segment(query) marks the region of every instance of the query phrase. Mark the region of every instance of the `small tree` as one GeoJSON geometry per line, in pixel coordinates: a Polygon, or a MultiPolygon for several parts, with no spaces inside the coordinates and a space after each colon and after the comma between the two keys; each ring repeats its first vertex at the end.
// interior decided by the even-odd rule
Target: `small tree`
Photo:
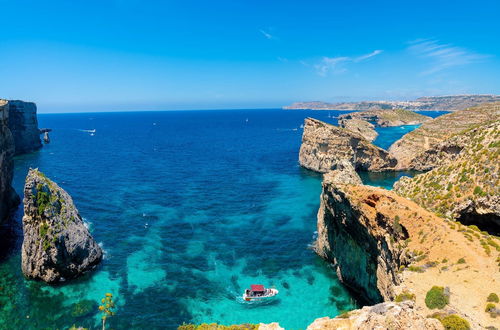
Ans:
{"type": "Polygon", "coordinates": [[[112,310],[115,308],[115,305],[112,298],[114,296],[110,293],[106,293],[104,298],[100,300],[102,304],[99,307],[99,309],[102,313],[102,330],[105,330],[106,319],[112,316],[116,313],[112,310]]]}

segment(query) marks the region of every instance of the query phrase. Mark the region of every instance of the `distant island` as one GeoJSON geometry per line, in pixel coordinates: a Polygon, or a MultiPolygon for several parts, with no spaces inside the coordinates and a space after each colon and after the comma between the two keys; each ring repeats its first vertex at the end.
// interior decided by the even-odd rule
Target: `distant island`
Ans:
{"type": "Polygon", "coordinates": [[[422,111],[433,111],[437,110],[448,111],[456,111],[461,110],[484,103],[500,101],[500,95],[451,95],[449,96],[443,96],[421,97],[411,101],[370,101],[350,102],[330,103],[318,101],[302,102],[296,102],[288,106],[284,106],[283,109],[288,110],[299,110],[303,109],[316,110],[359,110],[363,111],[370,110],[383,110],[400,109],[422,111]]]}

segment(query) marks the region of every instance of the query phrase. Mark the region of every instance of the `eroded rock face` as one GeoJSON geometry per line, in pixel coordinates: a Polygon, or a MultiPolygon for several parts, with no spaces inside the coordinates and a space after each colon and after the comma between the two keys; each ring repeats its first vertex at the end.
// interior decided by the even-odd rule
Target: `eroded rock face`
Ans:
{"type": "Polygon", "coordinates": [[[326,176],[320,200],[320,208],[318,214],[318,236],[315,247],[316,252],[334,266],[340,280],[365,300],[374,303],[393,299],[395,292],[393,287],[399,284],[398,269],[409,262],[403,242],[408,238],[408,232],[400,220],[398,199],[402,198],[386,190],[367,186],[346,184],[330,181],[326,176]]]}
{"type": "Polygon", "coordinates": [[[316,319],[313,323],[308,326],[307,330],[344,329],[348,330],[365,329],[423,329],[434,330],[443,329],[441,323],[436,319],[426,317],[417,312],[413,302],[407,301],[399,303],[388,302],[366,307],[349,312],[343,317],[338,317],[331,319],[327,317],[316,319]]]}
{"type": "Polygon", "coordinates": [[[375,126],[369,122],[364,120],[352,118],[347,120],[339,120],[339,126],[343,128],[347,129],[353,132],[357,133],[366,139],[366,140],[371,142],[375,140],[378,134],[375,130],[375,126]]]}
{"type": "Polygon", "coordinates": [[[9,214],[12,209],[20,202],[19,197],[11,186],[13,175],[14,140],[10,130],[8,127],[9,111],[9,107],[8,102],[0,99],[0,222],[4,220],[9,214]]]}
{"type": "Polygon", "coordinates": [[[340,161],[347,160],[356,168],[354,169],[373,171],[381,171],[390,169],[396,165],[396,161],[390,157],[386,151],[375,146],[358,134],[345,129],[328,124],[312,118],[306,118],[305,123],[301,146],[299,154],[299,161],[300,165],[308,169],[322,173],[325,173],[335,168],[340,161]]]}
{"type": "Polygon", "coordinates": [[[359,112],[354,112],[346,114],[339,116],[339,122],[343,121],[354,120],[362,120],[376,125],[382,127],[388,127],[408,125],[417,125],[432,119],[431,117],[425,116],[414,112],[409,110],[397,109],[392,110],[374,110],[359,112]]]}
{"type": "MultiPolygon", "coordinates": [[[[428,169],[432,166],[435,166],[436,158],[432,156],[432,151],[426,155],[421,155],[427,151],[437,147],[441,143],[466,130],[500,119],[500,102],[489,103],[444,115],[427,121],[415,130],[405,135],[391,146],[389,150],[389,155],[397,160],[397,170],[418,169],[428,169]]],[[[455,149],[450,149],[449,154],[455,153],[455,149]]]]}
{"type": "Polygon", "coordinates": [[[500,119],[462,132],[438,144],[414,159],[415,167],[423,170],[435,168],[431,171],[412,178],[403,178],[394,184],[394,190],[399,194],[413,200],[422,206],[430,210],[462,222],[468,225],[474,224],[483,229],[495,234],[500,233],[500,165],[498,161],[500,157],[500,119]]]}
{"type": "Polygon", "coordinates": [[[40,134],[38,126],[37,113],[37,109],[35,103],[15,100],[9,100],[9,127],[12,132],[15,144],[15,154],[17,155],[32,152],[41,148],[42,144],[40,138],[40,134]]]}
{"type": "Polygon", "coordinates": [[[26,179],[24,190],[24,207],[23,226],[24,238],[22,246],[22,272],[29,278],[42,280],[49,283],[54,283],[74,278],[96,267],[102,259],[103,255],[102,250],[89,233],[70,196],[61,188],[36,169],[30,169],[26,179]]]}

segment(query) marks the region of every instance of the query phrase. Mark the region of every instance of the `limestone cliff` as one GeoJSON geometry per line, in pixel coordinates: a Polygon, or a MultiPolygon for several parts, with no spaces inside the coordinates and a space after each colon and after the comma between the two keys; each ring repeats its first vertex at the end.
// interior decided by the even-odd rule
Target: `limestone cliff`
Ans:
{"type": "Polygon", "coordinates": [[[393,110],[374,110],[359,112],[354,112],[342,115],[339,116],[339,123],[345,121],[356,119],[366,121],[381,127],[388,127],[408,125],[417,125],[432,119],[431,117],[425,116],[412,111],[400,109],[395,109],[393,110]]]}
{"type": "Polygon", "coordinates": [[[15,207],[19,202],[19,197],[11,186],[13,175],[13,167],[14,141],[10,129],[8,128],[9,110],[9,106],[7,102],[3,100],[0,100],[0,222],[2,222],[9,214],[13,207],[15,207]]]}
{"type": "Polygon", "coordinates": [[[406,253],[404,241],[408,238],[408,233],[400,218],[404,216],[399,212],[405,208],[396,202],[400,197],[390,192],[378,188],[359,185],[345,184],[331,181],[329,176],[325,176],[318,215],[318,236],[315,247],[316,252],[322,257],[333,264],[340,280],[365,300],[374,303],[392,299],[395,294],[394,287],[400,283],[398,272],[399,268],[409,263],[409,258],[406,253]]]}
{"type": "Polygon", "coordinates": [[[357,310],[351,311],[339,317],[331,319],[327,317],[317,319],[307,327],[307,330],[318,330],[335,329],[356,330],[379,329],[395,329],[404,330],[417,329],[438,330],[443,328],[440,322],[436,319],[426,317],[417,311],[412,301],[407,301],[400,303],[387,302],[371,306],[367,306],[357,310]]]}
{"type": "Polygon", "coordinates": [[[360,135],[370,142],[375,140],[378,135],[375,129],[375,125],[367,121],[360,119],[354,118],[347,120],[339,120],[339,126],[348,130],[356,133],[360,135]]]}
{"type": "Polygon", "coordinates": [[[397,160],[397,169],[414,169],[429,168],[428,164],[420,164],[416,159],[427,150],[431,149],[440,143],[463,131],[479,125],[500,119],[500,102],[489,103],[444,115],[425,122],[420,127],[404,136],[390,147],[389,151],[389,155],[397,160]]]}
{"type": "MultiPolygon", "coordinates": [[[[318,215],[318,236],[315,246],[317,253],[333,265],[340,280],[360,296],[371,302],[376,302],[393,300],[403,292],[408,292],[413,295],[417,312],[424,316],[436,312],[427,307],[425,300],[427,293],[433,286],[445,287],[449,295],[449,302],[440,312],[444,314],[456,314],[470,322],[473,329],[495,325],[495,321],[484,312],[485,298],[489,293],[500,291],[500,274],[498,270],[498,251],[500,247],[500,240],[494,236],[441,218],[405,198],[384,189],[351,183],[350,175],[332,172],[325,176],[318,215]]],[[[349,321],[335,319],[344,325],[351,325],[356,321],[355,317],[349,321]]],[[[384,311],[380,321],[388,315],[384,311]]]]}
{"type": "Polygon", "coordinates": [[[336,168],[336,164],[342,160],[346,160],[352,163],[355,168],[361,170],[380,171],[392,168],[396,165],[395,160],[388,156],[388,153],[384,150],[375,146],[360,135],[352,131],[331,125],[312,118],[305,118],[304,130],[299,155],[299,162],[301,166],[318,172],[325,173],[336,168]]]}
{"type": "Polygon", "coordinates": [[[35,103],[15,100],[8,100],[9,108],[9,127],[13,135],[15,144],[15,154],[17,155],[31,152],[40,149],[42,146],[40,138],[40,132],[38,127],[37,110],[35,103]]]}
{"type": "Polygon", "coordinates": [[[499,163],[500,155],[500,120],[493,122],[464,131],[440,143],[423,153],[413,160],[416,168],[425,169],[436,167],[431,171],[417,176],[412,179],[405,177],[395,183],[394,188],[397,193],[413,200],[422,206],[428,209],[466,224],[474,224],[483,229],[498,234],[500,233],[500,167],[499,163]]]}
{"type": "Polygon", "coordinates": [[[24,238],[22,246],[22,271],[28,278],[39,279],[49,283],[54,283],[73,278],[93,269],[102,259],[102,250],[91,236],[71,198],[64,190],[36,169],[30,169],[26,179],[24,190],[24,207],[23,226],[24,238]]]}

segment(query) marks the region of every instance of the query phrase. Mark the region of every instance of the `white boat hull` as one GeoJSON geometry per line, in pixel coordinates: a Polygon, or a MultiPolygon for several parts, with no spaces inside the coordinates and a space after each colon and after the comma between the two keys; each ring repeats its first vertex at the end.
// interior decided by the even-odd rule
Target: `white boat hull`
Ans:
{"type": "Polygon", "coordinates": [[[262,295],[258,296],[252,295],[247,295],[245,292],[243,295],[243,299],[246,301],[255,301],[264,300],[275,296],[280,292],[276,289],[272,288],[270,289],[266,289],[265,293],[262,295]]]}

